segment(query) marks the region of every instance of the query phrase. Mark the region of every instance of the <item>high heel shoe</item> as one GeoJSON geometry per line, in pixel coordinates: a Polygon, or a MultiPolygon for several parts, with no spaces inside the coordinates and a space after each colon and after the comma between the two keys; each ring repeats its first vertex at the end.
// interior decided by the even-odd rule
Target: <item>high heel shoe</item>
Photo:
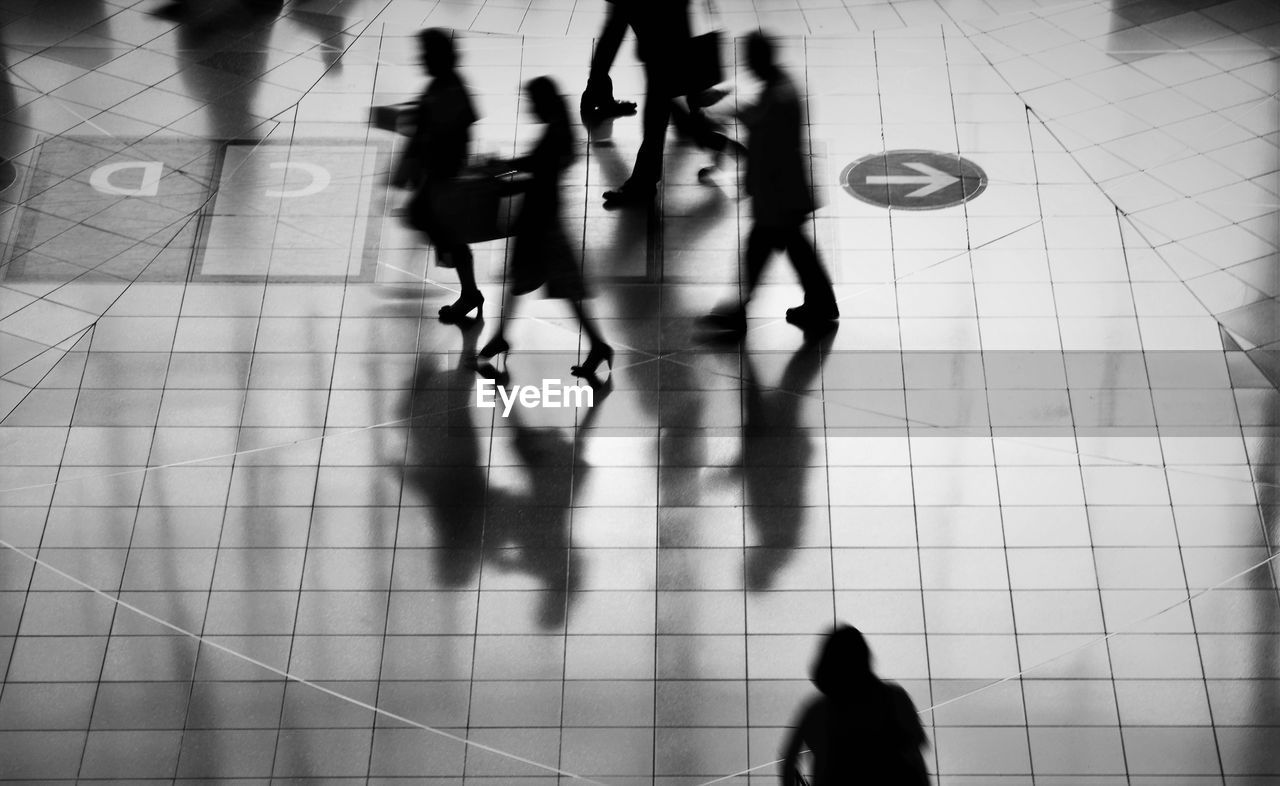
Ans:
{"type": "Polygon", "coordinates": [[[592,346],[586,358],[582,364],[571,367],[571,374],[577,377],[586,378],[595,378],[602,363],[608,363],[611,373],[613,368],[614,349],[603,341],[592,346]]]}
{"type": "Polygon", "coordinates": [[[466,319],[469,312],[475,308],[477,321],[483,319],[483,308],[484,298],[481,292],[477,291],[473,293],[462,293],[454,303],[443,306],[439,309],[439,320],[447,324],[454,324],[466,319]]]}
{"type": "Polygon", "coordinates": [[[502,334],[498,334],[488,341],[476,355],[476,359],[485,361],[490,360],[500,354],[509,352],[510,347],[502,334]]]}

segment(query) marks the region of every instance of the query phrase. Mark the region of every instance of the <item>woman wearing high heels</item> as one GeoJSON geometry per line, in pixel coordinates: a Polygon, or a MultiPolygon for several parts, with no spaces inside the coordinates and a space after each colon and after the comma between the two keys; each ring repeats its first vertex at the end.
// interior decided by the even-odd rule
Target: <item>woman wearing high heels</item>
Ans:
{"type": "Polygon", "coordinates": [[[445,221],[436,218],[439,206],[448,202],[452,191],[450,187],[465,163],[470,140],[470,127],[477,119],[468,91],[457,72],[457,54],[449,33],[439,28],[430,28],[418,34],[424,65],[431,82],[419,100],[417,111],[417,127],[408,145],[402,170],[401,177],[416,180],[417,191],[408,209],[425,220],[424,230],[437,252],[438,266],[456,268],[461,290],[456,302],[439,308],[439,319],[447,323],[455,323],[465,318],[470,311],[482,309],[484,298],[477,286],[471,249],[445,221]],[[424,199],[422,207],[413,204],[424,199]]]}
{"type": "Polygon", "coordinates": [[[584,307],[585,288],[576,257],[571,248],[560,215],[560,178],[573,159],[573,139],[567,107],[554,82],[549,77],[536,77],[525,86],[535,117],[545,125],[541,138],[529,154],[497,165],[531,174],[521,210],[514,223],[513,242],[502,309],[496,333],[478,353],[478,360],[489,361],[510,349],[505,337],[505,325],[513,306],[513,298],[546,286],[547,296],[569,300],[590,345],[585,362],[570,369],[576,377],[595,378],[602,363],[612,364],[613,350],[603,339],[584,307]]]}

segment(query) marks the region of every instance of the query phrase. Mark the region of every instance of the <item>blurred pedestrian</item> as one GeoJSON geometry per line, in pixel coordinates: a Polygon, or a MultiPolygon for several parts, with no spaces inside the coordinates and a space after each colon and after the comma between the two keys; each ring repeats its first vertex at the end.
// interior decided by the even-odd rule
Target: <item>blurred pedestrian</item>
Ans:
{"type": "Polygon", "coordinates": [[[468,90],[457,72],[458,57],[450,32],[439,28],[422,30],[418,35],[425,69],[431,81],[418,102],[415,127],[397,176],[410,178],[417,189],[408,209],[418,220],[436,251],[439,266],[457,269],[461,292],[453,303],[440,308],[439,317],[442,322],[454,323],[465,318],[474,309],[481,316],[484,298],[476,283],[472,251],[451,223],[440,218],[451,197],[453,182],[465,165],[470,143],[470,128],[478,120],[468,90]]]}
{"type": "Polygon", "coordinates": [[[820,656],[813,669],[811,678],[821,695],[808,703],[803,709],[784,750],[782,779],[784,786],[797,786],[803,781],[798,762],[805,747],[813,754],[809,786],[928,786],[930,781],[921,750],[928,744],[914,705],[902,687],[882,681],[871,669],[871,655],[863,635],[851,625],[842,625],[827,636],[820,656]]]}
{"type": "Polygon", "coordinates": [[[532,79],[525,88],[533,113],[544,126],[543,135],[529,154],[494,166],[531,173],[532,177],[527,187],[521,210],[514,223],[514,234],[502,309],[496,333],[478,353],[477,359],[486,362],[509,351],[510,346],[505,336],[505,326],[514,305],[514,298],[545,286],[549,297],[568,299],[591,347],[583,363],[572,367],[572,374],[594,380],[601,364],[607,362],[612,366],[613,350],[603,339],[583,303],[586,293],[577,258],[570,245],[562,221],[560,206],[560,180],[574,157],[573,136],[566,104],[555,83],[546,76],[532,79]]]}
{"type": "Polygon", "coordinates": [[[753,218],[745,255],[746,281],[739,304],[720,308],[704,319],[709,326],[740,335],[746,331],[746,306],[763,273],[765,265],[775,250],[785,250],[805,292],[802,305],[786,310],[786,320],[810,332],[832,329],[839,315],[832,284],[803,228],[816,207],[808,174],[808,163],[805,151],[803,113],[797,87],[776,62],[774,43],[758,30],[749,36],[746,43],[748,67],[764,84],[757,103],[738,112],[748,131],[746,190],[751,199],[753,218]]]}

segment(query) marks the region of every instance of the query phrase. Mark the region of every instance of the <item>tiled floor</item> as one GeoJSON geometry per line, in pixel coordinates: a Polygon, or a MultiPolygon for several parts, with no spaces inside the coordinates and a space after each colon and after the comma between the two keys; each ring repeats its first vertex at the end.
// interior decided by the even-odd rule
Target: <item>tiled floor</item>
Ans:
{"type": "MultiPolygon", "coordinates": [[[[845,314],[833,337],[808,344],[780,315],[800,294],[780,260],[753,302],[742,348],[698,344],[692,321],[738,287],[741,240],[750,218],[732,167],[701,186],[702,153],[672,141],[656,212],[604,212],[598,194],[624,177],[640,135],[630,118],[581,139],[565,198],[605,334],[619,350],[613,384],[589,409],[479,410],[467,358],[492,329],[442,326],[433,316],[457,287],[395,214],[406,197],[385,184],[401,138],[369,126],[369,107],[411,98],[422,86],[412,34],[425,24],[459,27],[464,71],[482,112],[477,150],[506,154],[537,134],[517,98],[521,82],[544,73],[576,92],[605,4],[588,0],[312,0],[235,24],[179,25],[149,14],[158,0],[4,0],[0,12],[5,71],[0,101],[0,360],[0,781],[17,782],[628,784],[768,783],[822,632],[843,620],[868,632],[881,674],[902,682],[922,712],[938,785],[1280,785],[1280,431],[1280,7],[1268,0],[900,0],[720,0],[720,24],[736,35],[760,24],[783,37],[786,64],[807,86],[813,171],[823,202],[813,228],[845,314]],[[852,198],[839,180],[847,164],[887,149],[960,153],[987,172],[987,189],[967,203],[936,210],[885,209],[852,198]]],[[[562,302],[524,298],[511,329],[513,381],[568,380],[583,341],[562,302]]],[[[502,241],[475,246],[482,287],[497,307],[506,248],[502,241]]],[[[614,73],[619,95],[639,96],[643,81],[628,44],[614,73]]]]}

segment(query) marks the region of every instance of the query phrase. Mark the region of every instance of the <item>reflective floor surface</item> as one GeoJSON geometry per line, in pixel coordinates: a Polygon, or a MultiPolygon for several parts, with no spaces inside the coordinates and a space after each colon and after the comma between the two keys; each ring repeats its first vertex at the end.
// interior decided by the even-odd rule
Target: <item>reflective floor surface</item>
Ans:
{"type": "MultiPolygon", "coordinates": [[[[565,407],[478,407],[471,356],[493,331],[505,278],[506,240],[474,246],[488,323],[450,327],[434,317],[458,285],[399,216],[408,195],[387,183],[404,138],[370,124],[370,108],[412,99],[424,85],[412,34],[425,25],[457,27],[463,74],[477,100],[476,153],[510,155],[537,137],[519,85],[547,73],[575,103],[606,4],[584,0],[299,0],[250,12],[206,5],[175,22],[156,0],[7,0],[1,5],[0,157],[0,780],[12,783],[654,784],[771,783],[821,635],[842,620],[866,632],[880,673],[909,691],[931,741],[926,757],[937,785],[1280,784],[1280,457],[1280,195],[1280,6],[1268,0],[720,0],[718,24],[737,37],[760,24],[780,37],[784,65],[805,87],[812,174],[822,203],[811,228],[840,298],[839,330],[810,340],[781,317],[801,296],[788,264],[775,259],[752,303],[742,345],[701,343],[694,320],[737,292],[750,209],[733,162],[700,183],[707,155],[670,134],[662,192],[652,210],[604,211],[599,193],[625,178],[641,136],[634,117],[582,129],[563,198],[603,332],[618,351],[610,383],[565,407]]],[[[568,386],[587,348],[565,302],[528,296],[511,322],[510,384],[568,386]]],[[[640,98],[644,79],[628,42],[613,72],[618,96],[640,98]]],[[[726,46],[739,102],[757,87],[726,46]]]]}

